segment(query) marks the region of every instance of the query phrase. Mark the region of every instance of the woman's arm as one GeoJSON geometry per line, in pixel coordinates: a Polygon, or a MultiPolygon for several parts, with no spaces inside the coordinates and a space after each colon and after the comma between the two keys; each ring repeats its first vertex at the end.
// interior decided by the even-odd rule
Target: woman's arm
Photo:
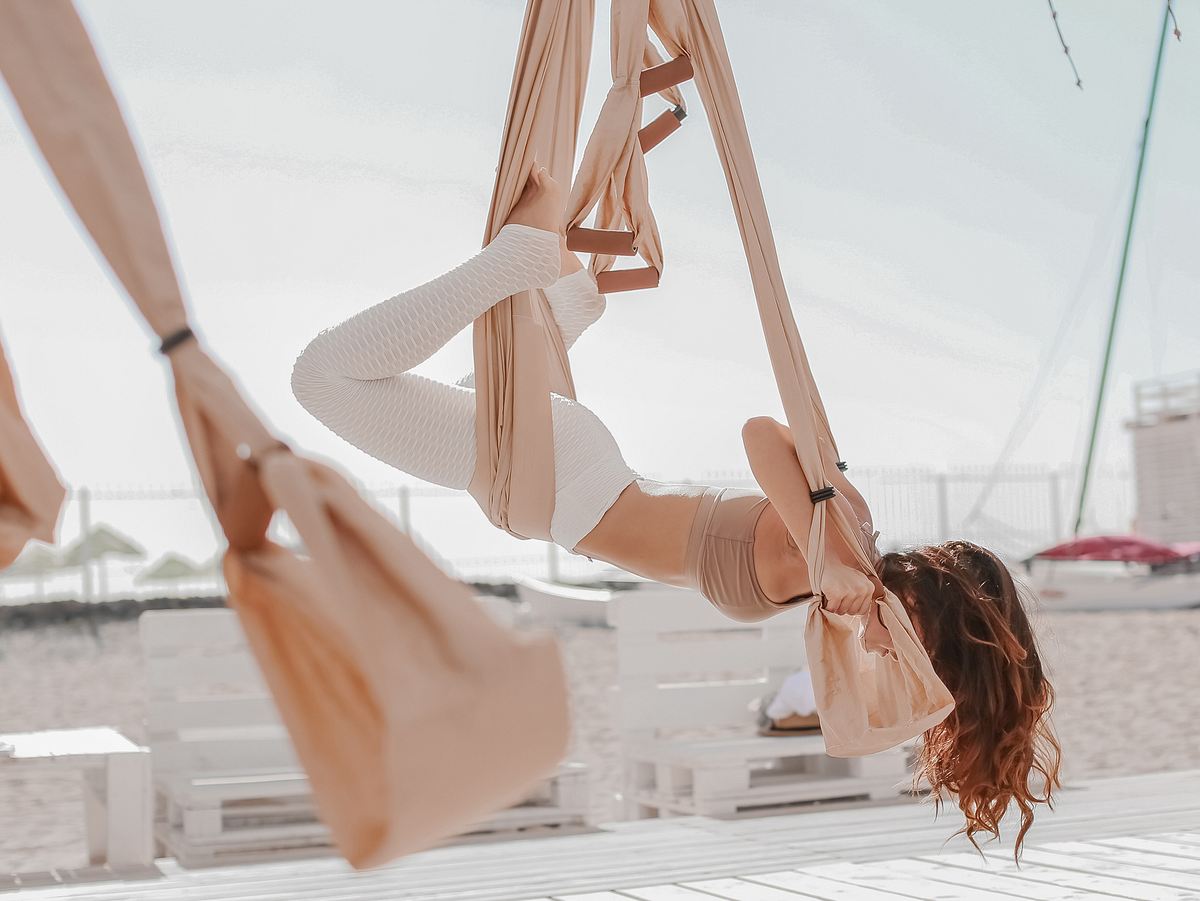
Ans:
{"type": "Polygon", "coordinates": [[[761,488],[772,500],[777,509],[782,508],[797,512],[798,520],[785,523],[807,561],[807,537],[811,530],[815,509],[796,454],[794,442],[788,429],[770,417],[753,417],[743,425],[742,437],[753,475],[761,488]]]}
{"type": "MultiPolygon", "coordinates": [[[[808,485],[796,454],[795,443],[787,427],[769,417],[755,417],[744,425],[742,433],[752,471],[761,488],[772,500],[781,517],[785,509],[790,513],[785,523],[811,570],[808,543],[815,513],[815,505],[810,496],[808,485]]],[[[835,613],[862,615],[870,612],[876,591],[874,582],[855,567],[846,565],[845,560],[852,559],[838,530],[829,526],[826,533],[826,557],[820,592],[829,611],[835,613]]],[[[841,503],[847,516],[855,513],[852,502],[840,494],[825,503],[841,503]]]]}

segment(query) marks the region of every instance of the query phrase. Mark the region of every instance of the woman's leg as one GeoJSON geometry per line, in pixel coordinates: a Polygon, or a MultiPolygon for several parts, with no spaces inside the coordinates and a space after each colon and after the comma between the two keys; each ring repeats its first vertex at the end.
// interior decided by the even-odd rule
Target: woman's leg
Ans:
{"type": "Polygon", "coordinates": [[[364,380],[383,379],[406,372],[424,361],[470,323],[502,299],[533,287],[544,288],[556,282],[559,272],[559,235],[524,225],[506,225],[491,243],[474,257],[442,276],[362,311],[341,324],[318,335],[296,361],[296,375],[336,376],[364,380]]]}
{"type": "Polygon", "coordinates": [[[479,254],[447,274],[368,309],[314,339],[297,360],[292,375],[292,389],[302,405],[337,434],[374,457],[417,477],[454,488],[466,488],[473,472],[475,456],[474,392],[408,373],[494,304],[519,291],[552,285],[560,270],[560,235],[524,225],[509,224],[479,254]]]}
{"type": "MultiPolygon", "coordinates": [[[[595,283],[588,271],[579,267],[577,262],[576,268],[561,277],[551,286],[544,290],[564,344],[565,349],[569,351],[580,336],[601,317],[606,308],[606,299],[597,291],[595,283]]],[[[460,379],[454,384],[466,387],[475,387],[473,371],[460,379]]]]}

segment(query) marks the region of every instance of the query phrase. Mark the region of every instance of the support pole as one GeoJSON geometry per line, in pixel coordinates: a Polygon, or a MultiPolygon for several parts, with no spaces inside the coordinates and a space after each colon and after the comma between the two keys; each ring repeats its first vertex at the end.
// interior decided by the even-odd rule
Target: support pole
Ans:
{"type": "Polygon", "coordinates": [[[939,473],[935,476],[938,516],[938,542],[948,540],[950,533],[950,519],[949,502],[948,479],[946,473],[939,473]]]}
{"type": "Polygon", "coordinates": [[[1171,13],[1170,2],[1166,0],[1150,93],[1127,223],[1118,278],[1108,328],[1088,445],[1080,487],[1077,509],[1073,532],[1077,537],[1081,530],[1086,507],[1087,494],[1091,477],[1117,324],[1141,185],[1166,38],[1168,33],[1171,13]]]}
{"type": "Polygon", "coordinates": [[[1051,525],[1052,535],[1049,544],[1055,544],[1061,541],[1063,537],[1063,528],[1061,504],[1061,496],[1060,477],[1058,471],[1051,471],[1048,480],[1051,525]]]}
{"type": "Polygon", "coordinates": [[[79,500],[79,512],[82,548],[81,570],[82,576],[81,592],[82,596],[81,600],[85,603],[91,602],[94,598],[91,567],[91,532],[92,528],[90,504],[90,490],[85,486],[80,488],[78,496],[79,500]]]}

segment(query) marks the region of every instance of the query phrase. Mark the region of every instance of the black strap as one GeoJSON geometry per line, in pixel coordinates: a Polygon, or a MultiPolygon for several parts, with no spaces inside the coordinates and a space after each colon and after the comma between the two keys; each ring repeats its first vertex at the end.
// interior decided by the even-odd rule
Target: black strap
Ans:
{"type": "Polygon", "coordinates": [[[196,339],[191,327],[186,326],[164,338],[159,347],[159,352],[165,356],[187,341],[196,339]]]}
{"type": "Polygon", "coordinates": [[[817,491],[810,492],[810,498],[815,503],[826,501],[833,498],[837,495],[837,491],[834,487],[830,486],[817,491]]]}
{"type": "Polygon", "coordinates": [[[676,105],[671,111],[678,121],[682,122],[687,116],[686,110],[680,105],[676,105]]]}
{"type": "Polygon", "coordinates": [[[844,461],[837,461],[836,465],[839,471],[844,472],[848,471],[848,464],[844,461]]]}

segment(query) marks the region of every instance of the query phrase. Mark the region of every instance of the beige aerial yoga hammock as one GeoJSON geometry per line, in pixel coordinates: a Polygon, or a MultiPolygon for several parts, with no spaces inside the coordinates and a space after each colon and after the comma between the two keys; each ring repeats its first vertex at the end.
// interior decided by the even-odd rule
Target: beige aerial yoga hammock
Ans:
{"type": "MultiPolygon", "coordinates": [[[[291,452],[267,430],[220,367],[191,339],[182,297],[144,174],[95,52],[69,0],[0,0],[0,69],[65,196],[168,354],[179,411],[201,480],[229,546],[224,565],[229,591],[339,849],[354,866],[371,866],[428,845],[515,799],[560,759],[568,737],[564,679],[557,651],[546,639],[520,637],[495,625],[474,606],[466,587],[447,577],[329,468],[291,452]],[[304,541],[307,557],[272,543],[265,535],[274,511],[286,512],[304,541]]],[[[643,152],[679,125],[683,100],[671,83],[693,68],[730,185],[775,372],[809,491],[820,491],[837,456],[784,290],[732,77],[711,2],[618,0],[613,4],[613,84],[572,192],[571,240],[576,248],[601,250],[591,263],[605,290],[657,283],[663,255],[649,204],[643,152]],[[677,107],[640,130],[642,94],[658,91],[677,107]],[[635,250],[648,265],[629,274],[611,270],[613,256],[635,250]],[[663,66],[646,38],[648,23],[676,60],[663,66]],[[598,232],[580,228],[589,210],[598,206],[598,232]]],[[[565,352],[540,291],[503,301],[475,325],[480,463],[471,491],[494,522],[517,535],[547,537],[553,501],[549,390],[574,395],[565,352]]],[[[891,646],[885,656],[866,653],[849,619],[814,611],[806,638],[829,751],[862,755],[912,738],[946,715],[952,703],[916,639],[902,605],[876,582],[891,646]]],[[[493,236],[515,202],[535,154],[562,182],[569,180],[591,43],[592,0],[528,0],[487,237],[493,236]]],[[[0,390],[0,511],[4,516],[3,554],[14,557],[26,537],[48,535],[62,491],[21,418],[13,392],[0,390]]],[[[808,545],[814,590],[819,592],[826,528],[854,528],[840,506],[819,502],[808,545]]],[[[858,566],[875,579],[864,552],[858,566]]]]}
{"type": "Polygon", "coordinates": [[[0,569],[10,566],[31,538],[53,543],[55,527],[65,495],[65,490],[22,415],[11,372],[0,343],[0,569]]]}
{"type": "MultiPolygon", "coordinates": [[[[806,548],[813,593],[820,597],[829,529],[837,530],[855,554],[854,565],[875,584],[879,619],[889,638],[868,651],[859,635],[859,618],[832,615],[818,605],[807,620],[806,643],[828,753],[841,757],[878,752],[914,737],[942,720],[954,706],[952,696],[936,674],[900,600],[883,586],[858,538],[858,526],[826,478],[827,468],[838,464],[836,445],[789,304],[731,68],[712,0],[612,0],[612,67],[613,81],[573,185],[566,223],[569,247],[597,252],[590,265],[603,291],[656,286],[662,269],[662,246],[649,202],[644,153],[676,127],[684,109],[675,84],[694,76],[723,165],[743,242],[770,359],[796,449],[798,478],[802,477],[816,506],[810,532],[794,499],[771,498],[799,545],[806,548]],[[658,91],[676,107],[642,129],[642,97],[658,91]],[[642,269],[613,271],[614,255],[635,253],[648,265],[642,269]],[[675,58],[664,64],[649,40],[648,27],[675,58]],[[598,204],[596,229],[582,228],[583,220],[598,204]]],[[[542,293],[526,292],[497,305],[476,322],[474,338],[479,452],[472,493],[493,522],[518,536],[548,539],[554,494],[549,391],[574,397],[569,364],[542,293]]],[[[561,182],[569,175],[578,118],[590,43],[591,0],[529,0],[512,88],[498,174],[485,237],[490,241],[515,202],[535,157],[561,182]]]]}
{"type": "MultiPolygon", "coordinates": [[[[187,332],[188,317],[144,173],[94,50],[70,0],[0,0],[0,69],[53,174],[113,272],[162,343],[173,372],[179,412],[202,482],[230,547],[223,562],[231,606],[236,610],[310,780],[321,814],[343,855],[356,867],[375,865],[426,846],[518,799],[561,760],[568,736],[565,681],[557,648],[547,639],[522,637],[499,627],[476,606],[467,587],[445,575],[330,468],[293,453],[270,433],[241,397],[233,382],[187,332]],[[272,542],[265,535],[275,510],[287,513],[305,544],[306,558],[272,542]]],[[[4,366],[0,380],[0,553],[9,561],[29,537],[50,538],[62,490],[23,421],[4,366]]]]}

